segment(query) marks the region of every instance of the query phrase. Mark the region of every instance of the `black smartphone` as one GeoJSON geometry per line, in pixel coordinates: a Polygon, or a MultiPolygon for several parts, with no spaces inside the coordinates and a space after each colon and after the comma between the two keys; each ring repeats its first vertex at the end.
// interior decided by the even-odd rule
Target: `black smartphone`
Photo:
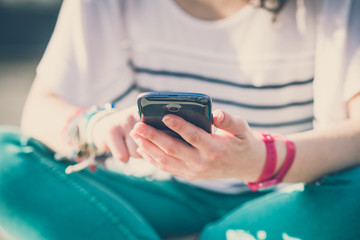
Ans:
{"type": "Polygon", "coordinates": [[[178,134],[168,128],[162,121],[163,117],[168,114],[174,114],[179,116],[185,120],[201,128],[210,133],[212,128],[212,100],[208,95],[197,93],[175,92],[147,92],[139,95],[137,99],[137,103],[139,111],[140,119],[145,123],[176,137],[180,137],[178,134]]]}

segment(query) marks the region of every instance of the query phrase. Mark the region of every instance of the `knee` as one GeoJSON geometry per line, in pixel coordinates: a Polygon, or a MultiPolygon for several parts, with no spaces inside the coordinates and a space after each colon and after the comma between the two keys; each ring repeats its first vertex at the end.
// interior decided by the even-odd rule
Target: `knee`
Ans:
{"type": "Polygon", "coordinates": [[[7,145],[19,142],[18,140],[19,140],[21,135],[20,130],[19,128],[10,126],[0,126],[0,147],[3,147],[7,145]]]}
{"type": "Polygon", "coordinates": [[[27,142],[28,138],[21,134],[19,129],[14,127],[0,127],[0,184],[4,183],[6,179],[10,176],[14,176],[15,172],[17,172],[17,169],[21,169],[21,171],[26,170],[26,166],[23,164],[32,164],[25,158],[30,158],[24,155],[29,147],[27,147],[27,142]]]}
{"type": "Polygon", "coordinates": [[[0,127],[0,165],[4,164],[4,160],[5,161],[13,157],[10,156],[17,155],[15,154],[19,151],[21,144],[21,140],[22,136],[20,133],[19,129],[14,127],[0,127]]]}

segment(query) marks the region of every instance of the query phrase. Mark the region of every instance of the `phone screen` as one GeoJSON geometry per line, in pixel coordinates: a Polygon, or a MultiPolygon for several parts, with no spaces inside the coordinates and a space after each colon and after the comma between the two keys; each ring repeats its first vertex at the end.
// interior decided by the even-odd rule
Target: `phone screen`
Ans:
{"type": "Polygon", "coordinates": [[[212,101],[210,97],[204,94],[196,93],[170,92],[148,92],[139,95],[137,102],[141,121],[158,129],[163,130],[170,134],[178,137],[178,135],[167,127],[162,121],[163,117],[168,114],[174,114],[180,116],[185,120],[201,128],[210,133],[212,128],[212,101]]]}

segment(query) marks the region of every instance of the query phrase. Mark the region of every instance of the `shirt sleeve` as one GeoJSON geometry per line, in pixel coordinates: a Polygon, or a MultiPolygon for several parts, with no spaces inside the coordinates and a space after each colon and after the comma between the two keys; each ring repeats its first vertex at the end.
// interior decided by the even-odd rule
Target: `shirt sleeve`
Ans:
{"type": "Polygon", "coordinates": [[[73,104],[80,107],[84,107],[106,101],[106,97],[116,96],[113,85],[120,79],[116,77],[122,72],[122,76],[128,74],[126,54],[121,43],[124,39],[124,33],[122,25],[122,18],[121,1],[107,0],[98,1],[94,0],[64,0],[59,15],[54,31],[46,50],[37,68],[37,79],[45,84],[52,92],[73,104]]]}
{"type": "Polygon", "coordinates": [[[355,95],[360,92],[360,1],[352,1],[352,3],[349,14],[347,33],[346,53],[345,77],[344,96],[344,100],[347,101],[355,95]]]}
{"type": "Polygon", "coordinates": [[[360,1],[353,0],[345,0],[341,1],[333,0],[325,0],[321,6],[319,14],[319,23],[317,33],[314,90],[314,105],[315,127],[325,127],[331,124],[342,121],[347,118],[347,113],[346,104],[348,100],[360,91],[360,1]]]}

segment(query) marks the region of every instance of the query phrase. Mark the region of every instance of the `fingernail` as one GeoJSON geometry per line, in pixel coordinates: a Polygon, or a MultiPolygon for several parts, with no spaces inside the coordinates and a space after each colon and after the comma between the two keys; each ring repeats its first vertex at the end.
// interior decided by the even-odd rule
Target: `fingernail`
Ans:
{"type": "Polygon", "coordinates": [[[144,153],[144,149],[139,147],[140,148],[135,149],[137,150],[135,151],[141,155],[144,153]]]}
{"type": "Polygon", "coordinates": [[[138,139],[140,136],[144,136],[143,135],[141,131],[138,131],[134,129],[130,131],[129,134],[133,139],[138,139]]]}
{"type": "Polygon", "coordinates": [[[131,130],[129,133],[130,136],[133,137],[135,132],[134,130],[131,130]]]}
{"type": "Polygon", "coordinates": [[[132,136],[133,140],[139,145],[140,139],[139,135],[135,134],[133,135],[132,136]]]}
{"type": "Polygon", "coordinates": [[[167,116],[164,116],[162,120],[167,126],[172,127],[170,126],[175,126],[176,122],[174,119],[169,116],[165,115],[167,116]]]}
{"type": "Polygon", "coordinates": [[[218,118],[217,118],[219,122],[222,122],[223,121],[225,117],[224,118],[224,114],[221,110],[218,115],[218,118]]]}
{"type": "Polygon", "coordinates": [[[129,136],[133,138],[134,139],[138,138],[137,137],[137,133],[134,132],[136,131],[130,131],[129,134],[129,136]]]}
{"type": "Polygon", "coordinates": [[[144,151],[146,150],[140,147],[138,148],[137,148],[136,152],[141,156],[139,157],[145,158],[147,155],[146,151],[144,151]]]}
{"type": "Polygon", "coordinates": [[[118,155],[117,158],[118,159],[122,162],[126,163],[127,162],[129,161],[129,156],[127,155],[118,155]]]}

